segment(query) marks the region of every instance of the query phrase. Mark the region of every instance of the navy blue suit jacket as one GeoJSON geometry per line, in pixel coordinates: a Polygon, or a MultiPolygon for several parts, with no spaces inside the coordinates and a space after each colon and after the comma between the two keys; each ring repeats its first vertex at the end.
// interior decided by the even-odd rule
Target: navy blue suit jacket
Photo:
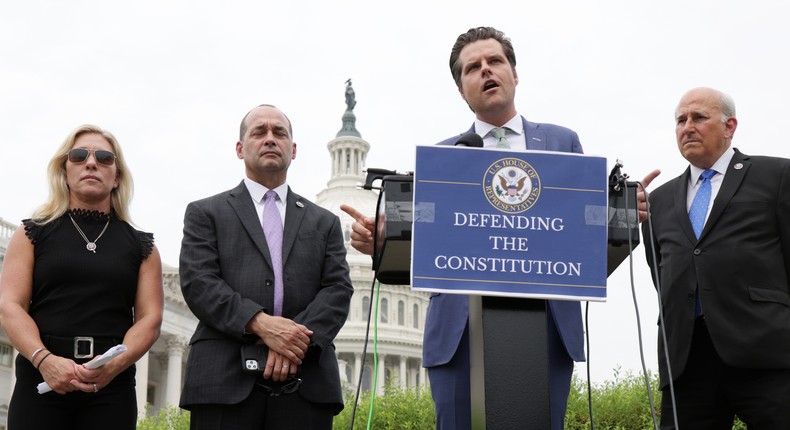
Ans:
{"type": "MultiPolygon", "coordinates": [[[[423,367],[441,366],[449,362],[455,354],[468,321],[468,297],[465,295],[433,293],[430,299],[425,325],[423,348],[423,367]]],[[[563,343],[570,357],[576,362],[585,361],[583,329],[580,303],[575,301],[557,301],[549,300],[548,303],[563,343]]],[[[527,149],[566,152],[582,153],[582,149],[577,133],[569,129],[557,125],[528,122],[522,117],[527,145],[527,149]]],[[[438,143],[438,145],[453,145],[462,135],[458,135],[438,143]]],[[[467,131],[474,132],[474,125],[467,131]]]]}

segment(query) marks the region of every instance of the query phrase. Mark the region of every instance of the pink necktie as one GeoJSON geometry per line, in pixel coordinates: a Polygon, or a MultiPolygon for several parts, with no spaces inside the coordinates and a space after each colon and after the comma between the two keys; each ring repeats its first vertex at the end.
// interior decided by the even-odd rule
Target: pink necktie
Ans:
{"type": "Polygon", "coordinates": [[[276,205],[276,200],[277,194],[273,189],[265,193],[264,200],[263,228],[271,257],[274,274],[274,306],[273,315],[279,316],[282,315],[283,294],[282,255],[283,226],[279,210],[276,205]]]}

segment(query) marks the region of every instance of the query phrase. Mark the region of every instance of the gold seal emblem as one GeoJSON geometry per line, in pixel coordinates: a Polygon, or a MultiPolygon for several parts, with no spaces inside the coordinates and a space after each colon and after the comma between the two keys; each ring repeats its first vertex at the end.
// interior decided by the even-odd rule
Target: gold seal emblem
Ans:
{"type": "Polygon", "coordinates": [[[526,161],[516,158],[503,158],[492,163],[486,170],[483,181],[483,189],[485,197],[493,207],[502,212],[513,214],[527,211],[537,202],[541,189],[540,177],[535,169],[526,161]]]}

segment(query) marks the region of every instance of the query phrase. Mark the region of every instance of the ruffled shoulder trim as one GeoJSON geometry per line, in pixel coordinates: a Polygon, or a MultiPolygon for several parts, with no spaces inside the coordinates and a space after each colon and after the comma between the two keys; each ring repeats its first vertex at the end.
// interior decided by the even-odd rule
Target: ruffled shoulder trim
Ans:
{"type": "Polygon", "coordinates": [[[143,260],[148,258],[152,252],[154,244],[154,237],[153,233],[144,232],[135,230],[137,234],[138,240],[140,244],[140,247],[143,260]]]}
{"type": "Polygon", "coordinates": [[[46,225],[36,223],[34,219],[24,219],[22,222],[24,226],[26,235],[33,245],[36,245],[40,236],[42,231],[46,225]]]}

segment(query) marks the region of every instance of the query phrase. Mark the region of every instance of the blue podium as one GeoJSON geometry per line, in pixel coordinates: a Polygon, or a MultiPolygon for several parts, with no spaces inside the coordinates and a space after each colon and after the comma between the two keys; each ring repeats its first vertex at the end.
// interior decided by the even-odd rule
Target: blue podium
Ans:
{"type": "Polygon", "coordinates": [[[415,174],[384,177],[377,216],[375,266],[379,281],[390,283],[410,283],[415,290],[469,295],[470,321],[472,422],[475,429],[550,428],[549,375],[545,300],[606,301],[606,278],[628,254],[629,244],[638,244],[635,188],[614,191],[604,158],[577,154],[537,151],[518,152],[506,150],[437,146],[417,146],[415,174]]]}

